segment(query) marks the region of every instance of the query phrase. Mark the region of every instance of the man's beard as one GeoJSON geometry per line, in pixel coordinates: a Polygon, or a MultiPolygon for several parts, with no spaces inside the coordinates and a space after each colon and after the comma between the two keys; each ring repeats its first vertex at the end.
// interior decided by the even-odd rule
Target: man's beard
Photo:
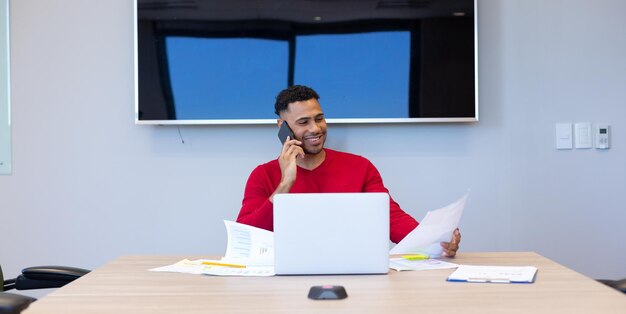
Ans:
{"type": "Polygon", "coordinates": [[[312,150],[308,149],[305,147],[303,147],[303,150],[305,154],[315,155],[319,153],[323,150],[323,144],[320,148],[316,147],[312,150]]]}

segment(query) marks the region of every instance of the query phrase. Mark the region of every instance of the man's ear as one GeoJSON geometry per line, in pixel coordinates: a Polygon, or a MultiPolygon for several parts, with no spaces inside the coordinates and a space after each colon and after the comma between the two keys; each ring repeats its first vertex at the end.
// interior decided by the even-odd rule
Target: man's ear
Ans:
{"type": "Polygon", "coordinates": [[[285,121],[279,118],[278,120],[277,118],[277,124],[278,128],[280,128],[282,124],[282,123],[285,121]]]}

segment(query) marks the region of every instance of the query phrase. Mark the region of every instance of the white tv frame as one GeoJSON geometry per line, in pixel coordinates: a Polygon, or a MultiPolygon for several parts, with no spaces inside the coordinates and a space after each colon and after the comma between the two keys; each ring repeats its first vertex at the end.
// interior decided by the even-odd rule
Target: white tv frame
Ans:
{"type": "MultiPolygon", "coordinates": [[[[478,0],[474,0],[474,53],[475,109],[475,117],[449,118],[350,118],[326,119],[327,123],[336,124],[356,124],[385,123],[448,123],[475,122],[479,122],[479,100],[478,59],[478,0]]],[[[133,14],[134,18],[133,27],[134,57],[134,85],[135,107],[135,124],[140,125],[235,125],[239,124],[243,125],[250,124],[258,125],[265,124],[276,124],[276,119],[213,119],[191,120],[139,120],[138,63],[137,13],[137,0],[134,0],[134,10],[133,14]]],[[[268,112],[274,109],[268,108],[268,112]]]]}

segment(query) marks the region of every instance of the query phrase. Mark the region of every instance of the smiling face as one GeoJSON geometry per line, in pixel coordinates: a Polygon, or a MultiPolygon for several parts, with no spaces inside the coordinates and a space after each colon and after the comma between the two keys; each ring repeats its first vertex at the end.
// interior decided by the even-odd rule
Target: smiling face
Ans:
{"type": "Polygon", "coordinates": [[[319,103],[316,99],[313,98],[308,100],[289,103],[287,109],[280,113],[279,124],[286,121],[293,132],[297,140],[302,141],[302,147],[305,153],[314,155],[319,154],[322,150],[326,139],[327,127],[323,112],[319,103]]]}

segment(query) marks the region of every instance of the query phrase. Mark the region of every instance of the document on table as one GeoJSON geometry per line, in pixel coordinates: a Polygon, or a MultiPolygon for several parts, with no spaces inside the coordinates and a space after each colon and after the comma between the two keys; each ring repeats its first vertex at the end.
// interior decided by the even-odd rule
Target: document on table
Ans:
{"type": "Polygon", "coordinates": [[[230,221],[224,220],[227,232],[228,243],[225,255],[222,261],[230,263],[260,266],[274,266],[274,239],[273,232],[243,224],[230,221]]]}
{"type": "Polygon", "coordinates": [[[396,246],[391,249],[390,254],[424,253],[432,257],[442,256],[443,250],[439,242],[449,242],[456,227],[457,228],[463,212],[469,193],[466,193],[463,197],[449,205],[439,209],[428,212],[420,224],[401,241],[396,246]]]}
{"type": "Polygon", "coordinates": [[[206,266],[202,264],[202,260],[198,260],[192,261],[187,259],[183,259],[183,260],[171,265],[150,269],[150,271],[161,272],[173,272],[182,273],[197,274],[201,274],[206,266]]]}
{"type": "Polygon", "coordinates": [[[486,283],[533,283],[537,272],[537,268],[532,266],[479,266],[461,265],[446,279],[449,281],[471,282],[486,283]]]}
{"type": "Polygon", "coordinates": [[[274,269],[273,232],[234,222],[225,220],[228,242],[225,256],[219,260],[191,260],[185,259],[171,265],[152,269],[149,271],[187,273],[194,274],[201,274],[219,276],[271,276],[275,275],[274,269]]]}
{"type": "Polygon", "coordinates": [[[458,264],[451,263],[435,259],[415,260],[409,260],[399,257],[401,258],[391,258],[389,267],[397,271],[420,270],[425,270],[444,269],[455,268],[459,266],[458,264]]]}
{"type": "Polygon", "coordinates": [[[205,263],[214,264],[220,264],[224,262],[221,260],[204,260],[206,259],[192,260],[184,259],[174,264],[166,266],[150,269],[150,271],[163,272],[171,272],[195,274],[200,274],[222,276],[274,276],[274,270],[273,266],[257,266],[235,267],[208,265],[205,263]]]}

